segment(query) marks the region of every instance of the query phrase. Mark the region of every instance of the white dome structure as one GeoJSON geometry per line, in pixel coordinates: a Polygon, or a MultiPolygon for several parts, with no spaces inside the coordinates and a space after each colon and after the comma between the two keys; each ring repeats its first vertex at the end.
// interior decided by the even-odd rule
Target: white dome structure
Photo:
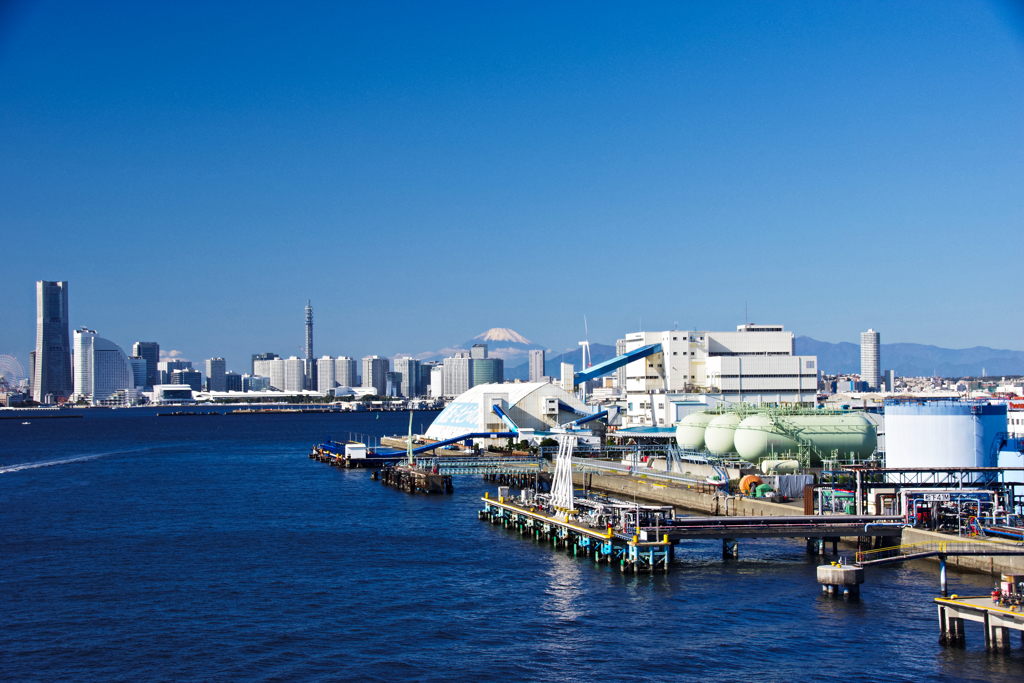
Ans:
{"type": "Polygon", "coordinates": [[[520,430],[548,431],[560,425],[596,411],[575,396],[556,385],[544,382],[527,383],[500,383],[479,385],[461,394],[438,415],[424,436],[431,439],[446,440],[473,433],[509,431],[509,428],[493,410],[493,405],[498,405],[520,430]]]}

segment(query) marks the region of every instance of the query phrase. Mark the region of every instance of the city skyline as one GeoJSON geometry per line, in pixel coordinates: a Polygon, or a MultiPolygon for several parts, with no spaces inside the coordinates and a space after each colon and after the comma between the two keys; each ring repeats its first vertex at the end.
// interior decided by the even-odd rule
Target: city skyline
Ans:
{"type": "Polygon", "coordinates": [[[1024,204],[1024,41],[1019,12],[1004,2],[931,5],[844,3],[622,6],[402,6],[395,8],[339,3],[291,10],[257,2],[241,17],[230,5],[206,4],[201,23],[185,8],[36,2],[5,11],[5,41],[0,53],[0,190],[9,277],[0,305],[0,352],[15,354],[27,366],[33,316],[31,283],[47,279],[71,281],[71,326],[98,329],[124,347],[148,339],[197,363],[220,356],[238,373],[253,352],[301,355],[301,305],[314,301],[320,355],[419,355],[496,326],[510,327],[556,350],[576,346],[587,315],[590,339],[610,344],[628,332],[688,326],[728,330],[745,320],[778,323],[814,339],[853,342],[871,326],[893,342],[1020,349],[1024,328],[1013,287],[935,286],[978,269],[970,256],[1019,252],[1024,204]],[[274,248],[293,234],[322,246],[315,261],[276,261],[274,248]],[[158,259],[125,258],[127,242],[158,259]],[[618,281],[597,296],[587,281],[618,281]]]}

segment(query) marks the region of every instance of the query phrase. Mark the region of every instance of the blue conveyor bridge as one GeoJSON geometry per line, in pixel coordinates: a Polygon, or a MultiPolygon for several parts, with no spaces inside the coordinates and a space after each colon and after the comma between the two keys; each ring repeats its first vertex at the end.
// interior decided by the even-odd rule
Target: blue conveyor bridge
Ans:
{"type": "Polygon", "coordinates": [[[578,385],[611,372],[632,362],[643,359],[652,355],[662,352],[662,345],[658,343],[644,346],[598,364],[594,366],[575,373],[573,378],[574,384],[578,385]]]}

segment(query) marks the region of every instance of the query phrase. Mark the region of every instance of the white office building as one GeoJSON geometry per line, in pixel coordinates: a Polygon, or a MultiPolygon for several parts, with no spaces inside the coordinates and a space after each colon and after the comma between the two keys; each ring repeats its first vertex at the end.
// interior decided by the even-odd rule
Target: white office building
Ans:
{"type": "Polygon", "coordinates": [[[206,360],[206,365],[207,391],[214,392],[212,391],[222,392],[226,391],[226,374],[227,372],[225,359],[219,357],[206,360]]]}
{"type": "Polygon", "coordinates": [[[74,400],[83,399],[91,404],[96,405],[108,400],[119,392],[126,396],[135,388],[133,369],[128,356],[118,345],[101,337],[94,331],[84,328],[74,331],[74,400]]]}
{"type": "Polygon", "coordinates": [[[317,360],[317,392],[323,394],[328,394],[337,386],[336,377],[336,359],[330,356],[326,355],[317,360]]]}
{"type": "Polygon", "coordinates": [[[438,364],[431,368],[430,393],[430,398],[444,398],[445,374],[445,369],[443,364],[438,364]]]}
{"type": "Polygon", "coordinates": [[[875,391],[879,390],[880,370],[880,334],[870,328],[867,332],[861,333],[861,381],[865,383],[869,391],[875,391]]]}
{"type": "Polygon", "coordinates": [[[458,352],[455,357],[443,359],[444,373],[444,396],[454,398],[464,393],[474,386],[473,377],[474,364],[469,352],[458,352]]]}
{"type": "Polygon", "coordinates": [[[281,363],[284,367],[284,385],[282,390],[288,392],[300,392],[306,390],[307,376],[306,359],[292,356],[287,359],[271,361],[281,363]]]}
{"type": "Polygon", "coordinates": [[[335,359],[335,376],[336,386],[351,387],[359,386],[357,361],[352,357],[342,356],[335,359]]]}

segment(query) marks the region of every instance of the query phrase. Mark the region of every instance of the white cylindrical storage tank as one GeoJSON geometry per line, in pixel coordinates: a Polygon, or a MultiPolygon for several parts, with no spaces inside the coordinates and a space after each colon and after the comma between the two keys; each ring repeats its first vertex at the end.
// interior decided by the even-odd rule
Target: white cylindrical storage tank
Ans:
{"type": "Polygon", "coordinates": [[[885,408],[886,442],[886,466],[890,468],[933,468],[992,467],[997,466],[998,453],[993,454],[996,436],[1007,431],[1007,409],[1005,405],[993,405],[951,401],[936,401],[927,403],[889,404],[885,408]]]}
{"type": "Polygon", "coordinates": [[[735,413],[726,413],[715,417],[709,422],[704,435],[706,448],[712,453],[718,455],[735,452],[734,436],[737,428],[741,421],[741,417],[735,413]]]}
{"type": "Polygon", "coordinates": [[[702,411],[688,415],[681,420],[676,428],[676,441],[680,448],[688,450],[699,450],[705,447],[705,431],[709,423],[716,417],[714,414],[702,411]]]}

